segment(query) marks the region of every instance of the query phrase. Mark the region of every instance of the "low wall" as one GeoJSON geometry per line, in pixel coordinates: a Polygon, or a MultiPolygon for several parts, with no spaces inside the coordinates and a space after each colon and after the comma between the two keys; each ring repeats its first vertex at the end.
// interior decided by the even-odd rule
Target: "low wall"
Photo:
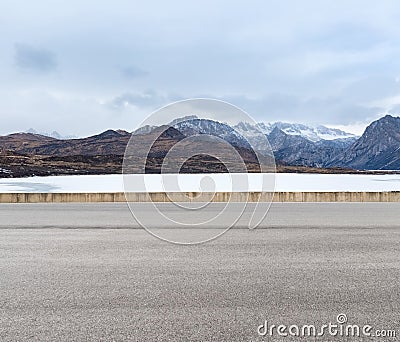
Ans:
{"type": "MultiPolygon", "coordinates": [[[[274,193],[262,192],[238,192],[234,193],[220,192],[215,194],[207,193],[202,194],[193,192],[183,193],[131,193],[127,195],[130,202],[168,202],[172,201],[179,202],[207,202],[211,200],[214,202],[247,202],[267,201],[280,202],[400,202],[400,192],[395,192],[278,192],[274,193]]],[[[47,203],[82,202],[126,202],[126,198],[124,193],[121,192],[117,193],[0,193],[0,203],[47,203]]]]}

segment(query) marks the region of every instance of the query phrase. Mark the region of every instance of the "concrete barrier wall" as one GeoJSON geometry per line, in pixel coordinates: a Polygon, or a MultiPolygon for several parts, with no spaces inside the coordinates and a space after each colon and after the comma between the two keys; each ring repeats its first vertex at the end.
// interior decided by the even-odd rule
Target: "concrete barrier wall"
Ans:
{"type": "MultiPolygon", "coordinates": [[[[126,196],[130,202],[169,202],[173,201],[178,202],[207,202],[211,200],[214,202],[247,202],[267,201],[280,202],[400,202],[400,192],[395,192],[278,192],[274,193],[264,192],[241,192],[231,193],[225,192],[213,193],[197,193],[193,192],[181,193],[131,193],[126,196]]],[[[0,193],[0,203],[34,203],[93,202],[125,202],[126,198],[124,193],[118,193],[0,193]]]]}

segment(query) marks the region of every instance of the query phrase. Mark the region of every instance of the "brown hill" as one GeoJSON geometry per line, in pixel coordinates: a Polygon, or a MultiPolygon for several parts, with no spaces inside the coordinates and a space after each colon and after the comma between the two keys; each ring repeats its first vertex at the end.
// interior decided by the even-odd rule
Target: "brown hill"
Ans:
{"type": "Polygon", "coordinates": [[[115,131],[110,130],[100,134],[86,138],[65,140],[60,140],[29,133],[12,134],[4,137],[0,137],[0,148],[11,150],[11,151],[28,155],[66,156],[79,155],[102,155],[113,154],[124,155],[125,147],[129,139],[130,135],[121,134],[115,131]]]}

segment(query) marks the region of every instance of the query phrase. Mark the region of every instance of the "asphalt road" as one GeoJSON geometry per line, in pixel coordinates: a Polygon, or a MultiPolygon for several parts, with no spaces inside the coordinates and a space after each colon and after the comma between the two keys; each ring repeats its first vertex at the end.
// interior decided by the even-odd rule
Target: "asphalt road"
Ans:
{"type": "MultiPolygon", "coordinates": [[[[257,328],[267,320],[270,324],[303,325],[336,323],[337,314],[346,314],[350,324],[371,325],[374,330],[395,330],[400,335],[400,204],[325,204],[274,204],[262,227],[272,229],[232,229],[214,241],[196,246],[180,246],[160,241],[138,228],[126,206],[119,204],[0,205],[0,324],[0,341],[279,341],[300,341],[299,337],[258,337],[257,328]]],[[[389,341],[389,338],[344,338],[324,335],[320,341],[389,341]]],[[[150,210],[144,206],[140,210],[150,210]]]]}
{"type": "MultiPolygon", "coordinates": [[[[400,203],[273,203],[267,215],[258,228],[377,228],[400,228],[400,203]]],[[[127,204],[123,203],[69,203],[59,204],[0,204],[0,228],[92,228],[138,228],[142,227],[135,221],[127,204]]],[[[146,222],[151,226],[173,228],[174,226],[167,222],[155,217],[153,205],[146,203],[133,205],[133,210],[136,214],[147,218],[146,222]]],[[[187,219],[188,211],[182,211],[170,204],[157,204],[159,208],[167,212],[173,213],[178,221],[187,219]]],[[[220,211],[225,205],[220,203],[212,203],[204,210],[200,211],[200,215],[212,214],[220,211]]],[[[246,223],[254,205],[249,203],[249,208],[235,226],[247,228],[246,223]]],[[[224,223],[213,228],[225,227],[224,223]]],[[[237,204],[238,210],[242,209],[241,205],[237,204]]],[[[265,205],[259,210],[266,210],[265,205]]]]}

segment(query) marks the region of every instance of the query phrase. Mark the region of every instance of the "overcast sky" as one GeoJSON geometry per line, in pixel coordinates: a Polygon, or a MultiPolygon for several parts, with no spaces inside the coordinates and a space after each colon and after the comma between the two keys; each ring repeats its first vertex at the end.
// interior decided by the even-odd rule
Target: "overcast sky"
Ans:
{"type": "Polygon", "coordinates": [[[340,126],[358,132],[370,121],[389,112],[397,115],[400,111],[400,2],[380,0],[288,1],[148,1],[46,1],[4,0],[0,6],[0,111],[1,119],[0,134],[26,130],[32,127],[39,131],[58,131],[62,134],[89,135],[109,128],[133,130],[152,111],[173,101],[194,97],[208,97],[226,100],[244,109],[258,121],[285,121],[340,126]]]}

